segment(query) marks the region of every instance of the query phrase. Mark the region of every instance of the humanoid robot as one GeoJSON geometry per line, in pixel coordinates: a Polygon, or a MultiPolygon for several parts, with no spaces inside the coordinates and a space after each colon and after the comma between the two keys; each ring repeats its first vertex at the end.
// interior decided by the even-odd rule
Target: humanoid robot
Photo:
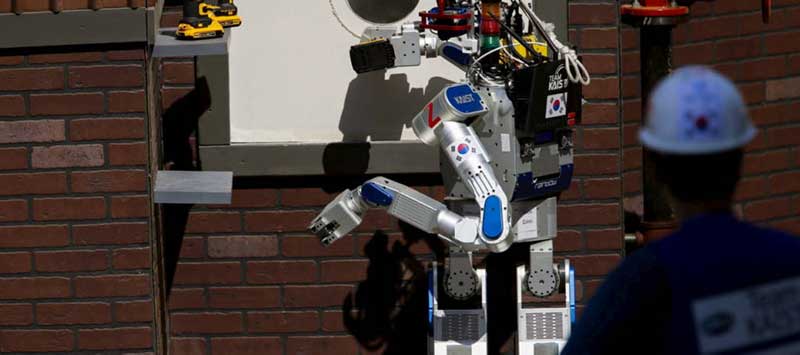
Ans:
{"type": "Polygon", "coordinates": [[[448,196],[443,203],[399,183],[382,177],[371,179],[356,189],[343,191],[311,223],[310,228],[326,246],[348,234],[359,225],[365,212],[372,208],[385,208],[389,214],[425,232],[436,234],[450,243],[449,253],[444,265],[434,265],[430,274],[429,307],[431,331],[429,350],[430,354],[487,354],[486,271],[473,268],[472,253],[476,251],[504,252],[514,243],[530,243],[530,262],[517,268],[518,354],[558,354],[566,342],[574,314],[573,273],[568,260],[558,265],[553,262],[553,241],[557,233],[556,215],[558,194],[569,187],[573,173],[572,128],[580,122],[582,100],[581,86],[589,83],[589,75],[574,51],[557,40],[552,25],[541,21],[526,3],[515,0],[504,2],[500,0],[437,0],[437,6],[427,12],[420,13],[421,21],[394,27],[377,26],[366,29],[361,43],[352,47],[350,54],[354,69],[359,73],[396,67],[421,65],[421,57],[442,57],[467,72],[465,82],[447,86],[413,120],[413,130],[423,143],[440,147],[441,171],[448,196]],[[564,307],[524,308],[522,297],[523,291],[542,299],[561,291],[566,294],[564,307]]]}

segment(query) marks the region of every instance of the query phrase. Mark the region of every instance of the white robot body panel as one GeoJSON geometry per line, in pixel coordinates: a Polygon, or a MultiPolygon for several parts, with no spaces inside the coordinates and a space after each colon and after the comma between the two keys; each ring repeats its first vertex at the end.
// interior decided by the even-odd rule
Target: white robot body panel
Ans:
{"type": "MultiPolygon", "coordinates": [[[[488,354],[488,342],[486,300],[486,271],[482,269],[475,270],[480,284],[481,301],[479,308],[467,309],[440,309],[438,287],[432,286],[430,297],[430,317],[433,334],[429,348],[429,354],[457,354],[484,355],[488,354]]],[[[432,266],[432,280],[438,280],[438,266],[435,262],[432,266]]]]}

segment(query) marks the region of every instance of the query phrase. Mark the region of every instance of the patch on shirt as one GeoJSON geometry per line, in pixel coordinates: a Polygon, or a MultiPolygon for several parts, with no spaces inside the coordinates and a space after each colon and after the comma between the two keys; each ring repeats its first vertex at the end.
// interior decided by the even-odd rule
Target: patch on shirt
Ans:
{"type": "Polygon", "coordinates": [[[767,342],[800,333],[800,278],[791,278],[694,301],[692,305],[699,350],[703,354],[712,354],[767,342]]]}

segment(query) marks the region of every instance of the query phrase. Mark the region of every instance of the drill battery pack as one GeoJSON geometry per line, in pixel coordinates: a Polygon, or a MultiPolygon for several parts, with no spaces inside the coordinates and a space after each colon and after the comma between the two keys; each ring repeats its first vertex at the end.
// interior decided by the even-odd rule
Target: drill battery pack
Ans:
{"type": "Polygon", "coordinates": [[[520,70],[514,73],[510,95],[514,104],[516,128],[520,137],[533,137],[538,133],[549,131],[557,131],[568,128],[579,123],[581,118],[582,88],[580,83],[572,83],[567,76],[564,60],[547,62],[520,70]]]}
{"type": "Polygon", "coordinates": [[[389,40],[385,39],[381,39],[367,42],[352,46],[350,50],[350,57],[353,68],[358,74],[367,72],[391,68],[395,66],[395,61],[396,57],[394,49],[389,40]]]}

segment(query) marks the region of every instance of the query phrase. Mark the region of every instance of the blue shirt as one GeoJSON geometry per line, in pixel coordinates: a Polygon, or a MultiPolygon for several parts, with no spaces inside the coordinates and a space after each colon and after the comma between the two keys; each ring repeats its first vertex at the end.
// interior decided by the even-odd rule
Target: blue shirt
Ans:
{"type": "MultiPolygon", "coordinates": [[[[677,232],[660,241],[652,243],[627,257],[616,270],[611,273],[592,299],[574,328],[562,355],[595,354],[700,354],[698,328],[692,306],[698,301],[770,284],[777,281],[795,278],[800,275],[800,239],[781,232],[760,228],[738,220],[730,214],[709,214],[685,221],[677,232]]],[[[746,351],[763,349],[793,341],[800,341],[797,333],[777,339],[727,349],[720,354],[737,354],[746,351]]],[[[800,327],[800,307],[796,321],[800,327]]],[[[800,306],[800,299],[793,302],[800,306]]],[[[723,327],[729,325],[721,321],[723,327]]]]}

